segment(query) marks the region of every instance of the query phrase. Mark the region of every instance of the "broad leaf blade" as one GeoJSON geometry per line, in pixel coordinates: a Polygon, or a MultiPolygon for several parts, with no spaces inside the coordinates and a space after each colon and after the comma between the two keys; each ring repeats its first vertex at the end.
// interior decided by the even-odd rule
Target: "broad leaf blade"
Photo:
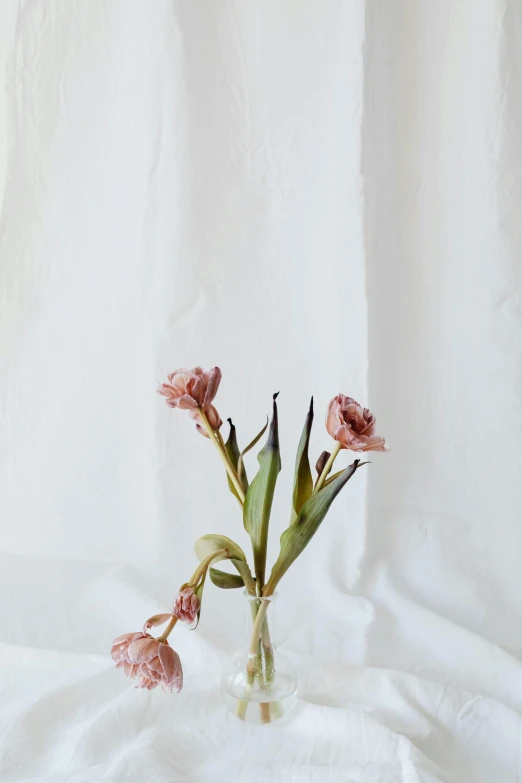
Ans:
{"type": "MultiPolygon", "coordinates": [[[[236,428],[231,419],[229,417],[228,422],[230,426],[230,431],[228,439],[225,444],[225,448],[228,456],[236,472],[238,471],[238,465],[241,455],[237,441],[236,428]]],[[[245,492],[248,486],[248,478],[242,460],[241,463],[239,474],[240,481],[245,492]]],[[[240,500],[235,487],[227,473],[227,478],[230,491],[240,500]]]]}
{"type": "Polygon", "coordinates": [[[273,399],[273,413],[268,435],[265,445],[258,455],[259,469],[246,494],[243,515],[245,528],[251,537],[254,556],[254,562],[258,591],[262,588],[264,583],[266,563],[266,553],[269,521],[277,477],[281,468],[279,444],[276,393],[273,399]]]}
{"type": "Polygon", "coordinates": [[[307,415],[298,447],[296,456],[293,495],[291,522],[295,521],[298,514],[304,504],[312,494],[313,488],[313,479],[310,467],[308,453],[310,437],[314,415],[313,408],[313,397],[310,403],[310,407],[307,415]]]}
{"type": "Polygon", "coordinates": [[[233,558],[242,561],[246,563],[246,556],[242,549],[237,544],[227,537],[217,534],[207,534],[197,539],[195,546],[195,551],[197,558],[201,561],[213,553],[222,549],[226,549],[228,554],[222,554],[216,557],[216,561],[233,558]]]}
{"type": "Polygon", "coordinates": [[[210,578],[214,585],[222,589],[234,589],[244,587],[244,582],[242,578],[239,574],[230,574],[214,568],[210,568],[209,571],[210,578]]]}
{"type": "Polygon", "coordinates": [[[306,501],[294,523],[284,531],[281,537],[281,546],[278,558],[273,567],[267,587],[267,594],[271,593],[289,567],[302,552],[316,532],[327,513],[333,501],[348,481],[356,471],[360,461],[356,459],[353,464],[349,466],[327,486],[322,488],[319,492],[313,495],[306,501]]]}

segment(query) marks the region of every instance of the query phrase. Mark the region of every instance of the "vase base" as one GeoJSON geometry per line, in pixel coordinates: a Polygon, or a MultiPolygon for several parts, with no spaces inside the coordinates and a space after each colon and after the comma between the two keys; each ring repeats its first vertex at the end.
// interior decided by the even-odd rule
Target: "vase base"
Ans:
{"type": "Polygon", "coordinates": [[[296,702],[296,693],[284,696],[278,700],[270,701],[265,701],[254,699],[250,695],[248,699],[241,699],[223,690],[223,698],[229,709],[238,719],[250,724],[267,724],[279,721],[286,717],[296,702]]]}

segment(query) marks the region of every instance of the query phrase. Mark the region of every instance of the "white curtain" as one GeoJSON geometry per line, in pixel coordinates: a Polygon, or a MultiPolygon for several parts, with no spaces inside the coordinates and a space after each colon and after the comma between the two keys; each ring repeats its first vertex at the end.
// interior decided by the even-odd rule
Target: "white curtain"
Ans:
{"type": "Polygon", "coordinates": [[[448,783],[514,783],[521,780],[522,630],[522,309],[522,7],[517,0],[219,0],[7,0],[1,11],[5,93],[0,101],[3,189],[0,246],[0,493],[1,515],[0,780],[6,781],[170,783],[174,781],[448,783]],[[193,540],[205,532],[222,532],[249,546],[217,457],[184,414],[168,410],[154,390],[169,370],[195,364],[222,366],[223,382],[216,403],[223,417],[233,416],[243,444],[256,433],[279,390],[283,468],[273,511],[271,558],[288,519],[294,454],[311,393],[317,409],[312,455],[329,446],[322,419],[329,398],[342,391],[371,406],[393,450],[359,472],[279,591],[279,636],[301,672],[300,700],[291,724],[252,730],[225,713],[219,695],[219,668],[243,639],[241,597],[208,588],[199,629],[172,638],[184,664],[186,687],[180,695],[135,691],[107,656],[113,638],[170,607],[177,588],[194,570],[193,540]]]}

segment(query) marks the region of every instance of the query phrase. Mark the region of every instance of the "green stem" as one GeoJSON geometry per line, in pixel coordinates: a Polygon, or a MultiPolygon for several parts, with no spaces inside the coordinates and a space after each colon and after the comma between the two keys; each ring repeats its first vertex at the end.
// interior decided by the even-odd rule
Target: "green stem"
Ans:
{"type": "MultiPolygon", "coordinates": [[[[261,638],[262,632],[262,628],[266,621],[266,614],[268,606],[268,602],[264,601],[260,601],[260,606],[256,609],[256,603],[252,603],[253,629],[248,651],[247,672],[247,691],[250,691],[254,684],[257,677],[263,678],[263,668],[262,653],[263,655],[261,638]]],[[[236,715],[244,721],[249,703],[247,699],[243,699],[238,702],[236,709],[236,715]]],[[[270,722],[269,704],[265,703],[260,703],[260,709],[262,722],[270,722]]]]}
{"type": "Polygon", "coordinates": [[[341,448],[341,443],[337,441],[336,442],[332,452],[325,465],[317,481],[313,491],[313,494],[317,493],[323,486],[326,479],[341,448]]]}
{"type": "Polygon", "coordinates": [[[222,439],[216,433],[212,428],[205,413],[201,407],[199,410],[202,420],[211,440],[216,448],[224,464],[226,470],[235,488],[241,503],[243,506],[245,499],[245,492],[224,447],[222,439]]]}
{"type": "Polygon", "coordinates": [[[206,573],[209,567],[216,557],[220,557],[222,554],[229,556],[229,550],[224,548],[214,551],[201,561],[187,585],[193,587],[197,586],[200,580],[206,573]]]}
{"type": "Polygon", "coordinates": [[[161,642],[165,642],[178,620],[177,616],[173,616],[164,632],[157,639],[157,641],[161,642]]]}
{"type": "Polygon", "coordinates": [[[259,644],[261,628],[265,618],[268,606],[268,601],[260,601],[261,604],[258,609],[254,623],[253,628],[249,650],[249,658],[255,656],[259,644]]]}

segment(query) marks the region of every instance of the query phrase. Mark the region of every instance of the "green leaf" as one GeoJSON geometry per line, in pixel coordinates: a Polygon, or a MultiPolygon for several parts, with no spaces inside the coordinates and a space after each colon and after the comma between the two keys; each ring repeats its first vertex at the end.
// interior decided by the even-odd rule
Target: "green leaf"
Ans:
{"type": "Polygon", "coordinates": [[[349,466],[336,478],[330,484],[311,496],[302,507],[297,518],[293,524],[283,532],[280,542],[281,546],[278,558],[273,567],[271,575],[266,587],[266,595],[271,594],[280,580],[289,567],[302,552],[316,532],[327,513],[333,501],[348,481],[354,474],[359,466],[360,460],[356,460],[353,464],[349,466]]]}
{"type": "Polygon", "coordinates": [[[212,583],[218,587],[224,589],[232,589],[244,587],[244,582],[242,578],[239,574],[230,574],[214,568],[210,568],[209,573],[212,583]]]}
{"type": "MultiPolygon", "coordinates": [[[[237,441],[236,428],[231,419],[229,417],[228,422],[230,426],[230,430],[228,439],[225,444],[225,450],[237,474],[238,471],[238,465],[241,455],[237,441]]],[[[240,465],[239,478],[244,490],[246,491],[248,484],[247,474],[243,464],[240,465]]],[[[240,500],[235,487],[227,473],[227,478],[230,491],[240,500]]]]}
{"type": "MultiPolygon", "coordinates": [[[[241,452],[239,456],[238,465],[238,470],[244,471],[243,456],[255,446],[258,442],[266,430],[268,425],[268,416],[266,423],[259,433],[255,437],[241,452]]],[[[248,480],[246,483],[246,488],[248,485],[248,480]]],[[[245,477],[246,479],[246,472],[245,477]]]]}
{"type": "Polygon", "coordinates": [[[342,474],[345,471],[343,470],[337,472],[328,478],[324,483],[323,488],[329,484],[342,474]]]}
{"type": "Polygon", "coordinates": [[[308,453],[309,444],[314,414],[313,409],[313,397],[312,397],[309,410],[306,418],[296,455],[293,495],[293,505],[292,509],[291,522],[295,521],[298,514],[303,505],[311,495],[313,490],[313,480],[309,462],[308,453]]]}
{"type": "Polygon", "coordinates": [[[277,477],[281,468],[279,444],[277,406],[276,402],[277,394],[273,398],[273,413],[266,443],[258,455],[259,469],[246,493],[243,515],[245,528],[251,537],[254,556],[254,563],[257,583],[259,591],[263,586],[266,566],[266,555],[269,521],[277,477]]]}
{"type": "Polygon", "coordinates": [[[235,567],[241,576],[244,584],[247,590],[251,594],[256,594],[256,585],[249,566],[245,561],[235,558],[231,558],[230,561],[235,567]]]}
{"type": "Polygon", "coordinates": [[[217,534],[207,534],[197,539],[195,546],[195,551],[197,558],[201,561],[215,552],[222,549],[226,549],[229,554],[222,554],[216,557],[216,561],[233,558],[242,561],[246,563],[246,556],[242,549],[237,544],[227,537],[217,534]]]}
{"type": "Polygon", "coordinates": [[[198,626],[200,621],[202,602],[203,593],[206,577],[206,573],[205,573],[200,583],[196,588],[195,592],[198,597],[200,601],[200,606],[197,615],[197,620],[196,624],[192,630],[195,630],[198,626]]]}

